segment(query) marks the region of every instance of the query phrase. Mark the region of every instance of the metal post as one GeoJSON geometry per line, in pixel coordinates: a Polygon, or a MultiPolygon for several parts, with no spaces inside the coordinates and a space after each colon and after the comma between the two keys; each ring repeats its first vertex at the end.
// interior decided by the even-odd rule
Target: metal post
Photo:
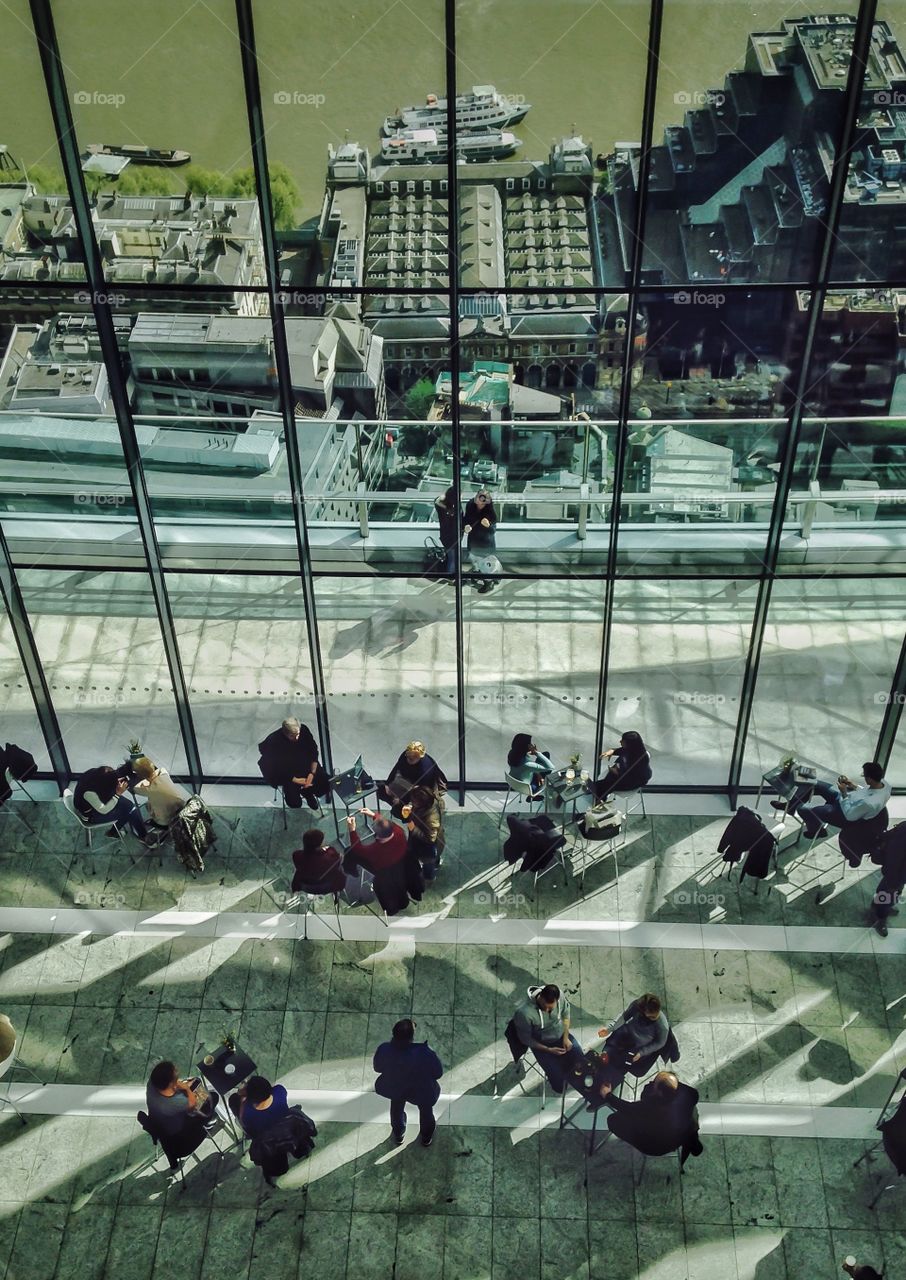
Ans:
{"type": "Polygon", "coordinates": [[[89,200],[80,167],[79,153],[49,0],[29,0],[54,126],[74,217],[85,260],[84,265],[97,331],[133,498],[135,520],[141,537],[169,673],[189,774],[193,787],[202,785],[202,769],[170,603],[147,489],[110,307],[107,301],[102,261],[96,241],[89,200]]]}
{"type": "Polygon", "coordinates": [[[637,299],[642,268],[650,163],[656,102],[660,43],[663,13],[663,0],[651,0],[637,195],[630,278],[628,286],[628,306],[618,412],[607,564],[604,582],[604,603],[602,647],[598,686],[598,713],[596,718],[593,760],[597,760],[602,749],[608,685],[617,562],[617,549],[621,499],[624,477],[636,328],[637,299]]]}
{"type": "Polygon", "coordinates": [[[304,507],[303,477],[292,393],[292,384],[285,329],[282,293],[279,287],[279,266],[266,152],[265,129],[261,100],[252,12],[250,0],[235,0],[240,51],[251,142],[251,149],[259,206],[281,413],[283,421],[302,592],[305,616],[304,620],[309,649],[315,710],[322,762],[329,774],[333,774],[333,766],[322,662],[318,631],[309,538],[304,507]]]}
{"type": "Polygon", "coordinates": [[[889,763],[896,739],[906,697],[906,637],[904,637],[896,670],[889,695],[875,752],[873,757],[886,768],[889,763]]]}
{"type": "Polygon", "coordinates": [[[825,299],[844,197],[851,152],[854,142],[868,56],[878,0],[862,0],[855,28],[841,123],[832,170],[824,237],[816,263],[807,315],[806,331],[794,400],[790,415],[785,448],[782,455],[764,558],[764,574],[760,588],[740,703],[735,742],[728,779],[728,787],[734,804],[739,789],[745,744],[757,679],[764,632],[802,427],[805,398],[809,391],[812,356],[825,299]]]}
{"type": "Polygon", "coordinates": [[[456,156],[458,135],[455,106],[456,96],[456,0],[445,0],[446,89],[448,108],[448,129],[447,178],[448,200],[447,234],[448,238],[451,408],[454,495],[456,515],[458,553],[455,564],[455,634],[456,654],[457,760],[459,775],[459,804],[465,800],[466,750],[464,648],[462,558],[461,459],[462,455],[461,424],[459,397],[461,361],[459,335],[460,258],[459,251],[459,209],[456,156]]]}

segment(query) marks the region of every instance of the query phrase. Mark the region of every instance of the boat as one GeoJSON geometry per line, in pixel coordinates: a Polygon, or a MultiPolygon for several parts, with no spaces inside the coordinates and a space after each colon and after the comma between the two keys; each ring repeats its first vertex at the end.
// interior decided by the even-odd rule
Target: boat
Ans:
{"type": "MultiPolygon", "coordinates": [[[[382,140],[381,159],[389,163],[432,163],[445,161],[449,148],[447,137],[434,129],[409,129],[398,131],[392,136],[382,140]]],[[[458,134],[456,145],[457,158],[469,161],[488,161],[509,156],[523,143],[511,133],[497,130],[488,130],[480,132],[458,134]]]]}
{"type": "Polygon", "coordinates": [[[89,144],[86,148],[86,154],[123,157],[135,164],[144,164],[170,166],[182,165],[191,161],[191,155],[188,151],[154,148],[133,144],[116,145],[106,144],[89,144]]]}
{"type": "MultiPolygon", "coordinates": [[[[520,95],[506,95],[499,93],[493,85],[475,85],[470,92],[456,96],[456,118],[457,130],[477,130],[500,129],[517,124],[525,117],[531,105],[520,95]]],[[[384,119],[381,132],[383,136],[389,137],[404,129],[435,128],[442,133],[447,130],[447,99],[431,93],[426,96],[425,105],[398,108],[397,113],[384,119]]]]}

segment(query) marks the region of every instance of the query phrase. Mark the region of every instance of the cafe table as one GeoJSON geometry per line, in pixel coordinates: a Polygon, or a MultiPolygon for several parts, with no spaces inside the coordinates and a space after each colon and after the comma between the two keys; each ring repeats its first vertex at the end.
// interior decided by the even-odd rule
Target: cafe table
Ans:
{"type": "Polygon", "coordinates": [[[235,1042],[232,1048],[222,1044],[207,1053],[196,1065],[203,1078],[219,1096],[218,1108],[222,1107],[221,1115],[236,1141],[241,1141],[241,1133],[237,1126],[236,1119],[227,1101],[227,1095],[236,1090],[239,1086],[257,1072],[256,1064],[235,1042]]]}

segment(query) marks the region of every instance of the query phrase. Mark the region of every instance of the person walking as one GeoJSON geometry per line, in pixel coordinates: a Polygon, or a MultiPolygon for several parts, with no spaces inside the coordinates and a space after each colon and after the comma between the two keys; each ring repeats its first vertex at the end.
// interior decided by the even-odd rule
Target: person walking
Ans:
{"type": "Polygon", "coordinates": [[[898,904],[906,882],[906,822],[900,822],[886,833],[881,842],[880,854],[881,877],[872,901],[869,920],[871,925],[882,938],[888,936],[887,917],[900,913],[898,904]]]}
{"type": "Polygon", "coordinates": [[[375,1052],[372,1066],[378,1075],[374,1088],[377,1094],[390,1100],[390,1117],[392,1137],[398,1146],[403,1142],[407,1123],[406,1104],[418,1107],[421,1146],[428,1147],[432,1144],[436,1123],[433,1109],[440,1095],[439,1081],[445,1071],[438,1056],[429,1046],[427,1040],[416,1044],[414,1037],[417,1024],[413,1019],[406,1018],[399,1021],[393,1027],[391,1040],[381,1044],[375,1052]]]}

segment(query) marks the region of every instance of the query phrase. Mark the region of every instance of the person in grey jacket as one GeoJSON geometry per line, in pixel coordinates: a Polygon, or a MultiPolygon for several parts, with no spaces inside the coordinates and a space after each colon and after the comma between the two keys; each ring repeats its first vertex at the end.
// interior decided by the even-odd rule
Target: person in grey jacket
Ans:
{"type": "Polygon", "coordinates": [[[526,1001],[515,1010],[513,1021],[519,1040],[531,1051],[546,1075],[553,1091],[559,1094],[563,1092],[567,1075],[583,1058],[582,1048],[569,1030],[571,1010],[569,1002],[556,985],[548,984],[542,987],[528,987],[526,1001]]]}
{"type": "Polygon", "coordinates": [[[654,993],[645,993],[630,1004],[620,1017],[599,1032],[605,1044],[610,1072],[615,1078],[609,1082],[614,1087],[627,1072],[636,1076],[642,1076],[665,1047],[670,1031],[669,1022],[662,1010],[660,999],[654,993]]]}

